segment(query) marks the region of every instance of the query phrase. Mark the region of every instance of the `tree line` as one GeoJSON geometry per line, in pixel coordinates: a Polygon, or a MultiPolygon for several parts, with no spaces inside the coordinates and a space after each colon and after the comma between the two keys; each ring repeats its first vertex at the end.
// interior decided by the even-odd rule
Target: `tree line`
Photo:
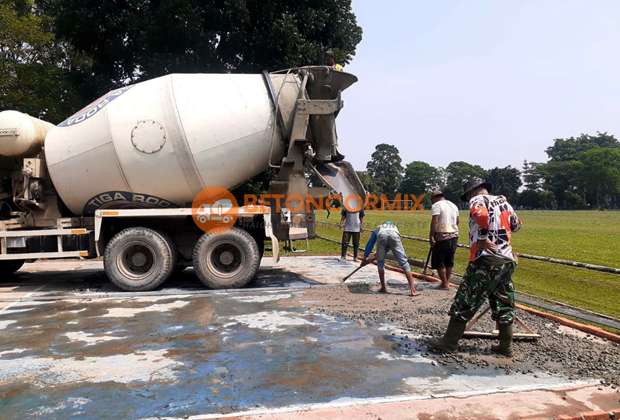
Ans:
{"type": "MultiPolygon", "coordinates": [[[[119,87],[175,72],[226,72],[251,73],[321,63],[324,50],[333,49],[340,63],[350,63],[362,38],[362,28],[358,25],[349,0],[314,0],[308,3],[283,0],[132,0],[0,0],[0,110],[14,109],[57,124],[106,92],[119,87]]],[[[436,168],[424,162],[411,162],[404,167],[397,148],[386,144],[378,145],[366,170],[359,175],[370,192],[390,194],[399,192],[419,195],[440,187],[450,199],[457,203],[464,179],[480,176],[488,180],[514,203],[525,207],[569,209],[620,207],[620,147],[616,137],[604,133],[557,140],[546,151],[549,158],[548,162],[524,162],[522,170],[511,167],[486,169],[466,162],[452,162],[444,168],[436,168]]],[[[248,192],[262,192],[274,174],[266,172],[244,186],[248,192]]]]}
{"type": "Polygon", "coordinates": [[[435,167],[423,161],[413,161],[404,166],[397,147],[387,144],[380,144],[376,146],[365,171],[357,172],[360,179],[370,193],[379,195],[383,194],[393,197],[397,194],[426,194],[423,201],[424,206],[430,206],[430,192],[437,189],[442,190],[447,199],[459,204],[463,181],[479,176],[494,184],[494,194],[503,194],[512,203],[520,207],[534,209],[562,209],[566,210],[620,208],[620,142],[612,135],[598,132],[595,136],[584,134],[577,137],[555,139],[552,146],[546,148],[547,162],[524,162],[521,170],[512,166],[487,168],[461,161],[450,162],[446,167],[435,167]]]}

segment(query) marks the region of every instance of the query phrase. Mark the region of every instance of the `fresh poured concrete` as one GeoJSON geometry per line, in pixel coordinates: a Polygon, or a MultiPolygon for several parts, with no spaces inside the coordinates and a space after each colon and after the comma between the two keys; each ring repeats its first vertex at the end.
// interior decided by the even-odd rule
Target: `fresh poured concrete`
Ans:
{"type": "MultiPolygon", "coordinates": [[[[522,391],[570,384],[566,377],[540,372],[505,374],[504,370],[480,366],[465,370],[457,364],[438,364],[420,344],[421,337],[413,336],[387,320],[364,322],[348,320],[314,310],[310,288],[341,288],[339,279],[356,267],[351,262],[343,263],[332,257],[285,257],[276,268],[266,259],[254,288],[237,291],[206,291],[188,270],[161,290],[144,294],[122,294],[106,281],[98,262],[29,263],[13,282],[0,289],[4,309],[0,310],[0,412],[3,419],[179,418],[226,415],[314,407],[352,406],[370,402],[412,401],[418,399],[476,395],[502,391],[522,391]]],[[[367,266],[351,280],[355,283],[377,283],[376,267],[367,266]]],[[[393,290],[404,291],[402,274],[387,272],[393,290]]],[[[421,284],[417,287],[426,292],[435,285],[421,284]]],[[[403,292],[402,299],[412,299],[403,292]]]]}

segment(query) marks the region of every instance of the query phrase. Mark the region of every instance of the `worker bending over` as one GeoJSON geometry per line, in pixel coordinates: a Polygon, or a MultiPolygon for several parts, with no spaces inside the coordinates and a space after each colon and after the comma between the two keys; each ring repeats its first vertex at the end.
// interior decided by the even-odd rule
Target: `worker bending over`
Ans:
{"type": "Polygon", "coordinates": [[[515,356],[512,346],[514,311],[514,288],[512,276],[517,264],[516,263],[511,244],[511,233],[520,230],[522,224],[511,206],[504,197],[491,195],[492,185],[479,178],[464,183],[464,192],[460,200],[469,202],[470,212],[469,224],[470,228],[470,260],[464,276],[449,312],[451,318],[444,336],[438,340],[429,340],[429,346],[454,352],[458,349],[458,342],[465,330],[467,324],[474,316],[484,302],[488,299],[492,313],[492,319],[498,324],[500,344],[492,347],[492,351],[509,357],[515,356]]]}
{"type": "Polygon", "coordinates": [[[379,277],[381,285],[379,292],[383,293],[387,293],[385,278],[385,262],[386,254],[391,250],[405,274],[411,290],[411,296],[417,296],[421,294],[415,290],[414,282],[410,266],[402,244],[400,234],[398,228],[389,221],[375,228],[366,246],[361,266],[364,266],[370,263],[369,256],[373,249],[376,243],[377,248],[375,257],[377,262],[379,277]]]}

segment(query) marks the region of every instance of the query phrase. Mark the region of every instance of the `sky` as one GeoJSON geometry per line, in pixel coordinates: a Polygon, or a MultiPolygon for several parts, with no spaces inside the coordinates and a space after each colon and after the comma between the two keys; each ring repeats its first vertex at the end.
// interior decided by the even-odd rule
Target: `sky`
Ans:
{"type": "Polygon", "coordinates": [[[524,160],[543,162],[548,159],[544,149],[553,144],[553,139],[604,132],[620,136],[620,0],[418,0],[353,0],[353,10],[364,33],[353,60],[344,70],[357,75],[360,81],[343,93],[345,105],[337,120],[339,142],[347,160],[358,170],[364,170],[377,143],[394,144],[399,150],[404,166],[411,161],[422,160],[434,166],[446,167],[451,161],[464,161],[487,168],[511,166],[521,169],[524,160]]]}

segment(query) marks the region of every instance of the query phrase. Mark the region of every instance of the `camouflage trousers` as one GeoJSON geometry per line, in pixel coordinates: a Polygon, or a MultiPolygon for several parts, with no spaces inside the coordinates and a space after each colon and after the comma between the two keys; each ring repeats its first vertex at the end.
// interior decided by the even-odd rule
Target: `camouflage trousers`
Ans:
{"type": "Polygon", "coordinates": [[[500,324],[512,324],[514,307],[514,287],[512,276],[516,266],[515,261],[499,265],[486,266],[475,262],[470,262],[448,314],[459,321],[466,322],[471,320],[484,302],[488,299],[492,312],[492,319],[500,324]]]}

